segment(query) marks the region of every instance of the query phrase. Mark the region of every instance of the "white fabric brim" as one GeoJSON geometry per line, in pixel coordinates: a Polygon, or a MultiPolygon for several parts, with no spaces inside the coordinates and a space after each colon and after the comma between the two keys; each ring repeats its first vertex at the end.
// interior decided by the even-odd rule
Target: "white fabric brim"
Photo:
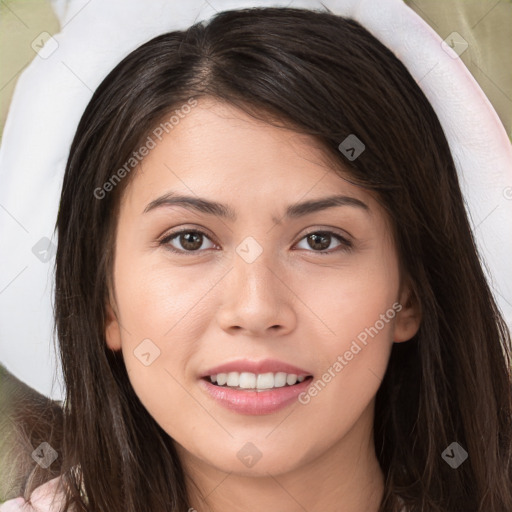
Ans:
{"type": "MultiPolygon", "coordinates": [[[[115,64],[136,47],[155,36],[173,30],[186,28],[196,21],[207,19],[217,11],[256,6],[286,6],[317,9],[323,7],[316,1],[193,0],[183,1],[155,0],[143,3],[138,0],[53,0],[52,4],[61,22],[62,30],[51,39],[43,34],[40,40],[49,40],[19,78],[5,127],[0,154],[0,231],[2,239],[0,250],[0,361],[16,376],[40,392],[55,399],[63,399],[64,391],[60,369],[53,350],[52,328],[53,258],[44,263],[44,237],[52,240],[63,174],[70,145],[81,115],[94,90],[115,64]]],[[[455,161],[468,212],[494,295],[508,323],[512,327],[512,266],[508,261],[512,253],[512,147],[495,111],[460,59],[427,24],[400,0],[323,0],[323,4],[336,14],[355,18],[402,60],[433,106],[442,124],[455,161]]]]}

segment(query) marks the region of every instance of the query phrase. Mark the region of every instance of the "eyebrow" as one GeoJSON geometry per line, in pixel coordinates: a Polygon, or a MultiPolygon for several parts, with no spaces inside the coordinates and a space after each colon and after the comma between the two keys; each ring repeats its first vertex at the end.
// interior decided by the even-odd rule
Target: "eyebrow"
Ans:
{"type": "MultiPolygon", "coordinates": [[[[169,192],[150,202],[145,208],[143,213],[147,213],[158,208],[172,206],[179,206],[200,212],[220,217],[232,221],[236,221],[237,215],[233,209],[227,205],[196,196],[178,195],[172,192],[169,192]]],[[[349,206],[358,208],[370,215],[370,209],[367,204],[353,197],[342,195],[332,195],[323,198],[305,201],[300,203],[293,204],[288,206],[285,212],[285,217],[291,219],[295,219],[330,208],[344,206],[349,206]]],[[[280,220],[274,219],[279,224],[280,220]]]]}

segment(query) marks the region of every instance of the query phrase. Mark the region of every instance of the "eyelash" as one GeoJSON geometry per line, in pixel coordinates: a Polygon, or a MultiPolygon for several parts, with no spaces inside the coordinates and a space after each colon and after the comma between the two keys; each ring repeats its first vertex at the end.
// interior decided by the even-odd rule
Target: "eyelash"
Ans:
{"type": "MultiPolygon", "coordinates": [[[[337,250],[332,250],[316,251],[312,250],[307,252],[312,252],[318,254],[326,255],[335,253],[339,251],[342,252],[350,252],[353,248],[353,243],[335,232],[326,230],[315,230],[307,233],[299,240],[300,241],[312,234],[330,235],[341,243],[337,250]]],[[[179,231],[168,234],[157,243],[161,246],[165,246],[166,249],[174,253],[182,255],[192,255],[201,252],[201,250],[191,251],[179,250],[169,245],[169,242],[174,239],[185,233],[190,233],[202,235],[210,240],[209,236],[203,231],[195,229],[184,229],[179,231]]]]}

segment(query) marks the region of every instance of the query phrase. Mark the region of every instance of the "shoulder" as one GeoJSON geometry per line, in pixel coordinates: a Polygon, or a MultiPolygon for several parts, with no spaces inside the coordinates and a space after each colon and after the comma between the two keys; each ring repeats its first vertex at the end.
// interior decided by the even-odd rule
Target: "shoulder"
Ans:
{"type": "Polygon", "coordinates": [[[0,506],[0,512],[60,512],[61,508],[64,503],[64,490],[59,476],[36,488],[32,493],[28,502],[20,498],[13,499],[6,502],[0,506]]]}

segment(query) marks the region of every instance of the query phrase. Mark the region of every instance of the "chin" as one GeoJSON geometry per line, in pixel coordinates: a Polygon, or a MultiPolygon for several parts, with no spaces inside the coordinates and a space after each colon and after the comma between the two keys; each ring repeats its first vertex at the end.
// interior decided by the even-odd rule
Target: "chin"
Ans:
{"type": "Polygon", "coordinates": [[[268,440],[264,447],[262,442],[259,448],[255,447],[256,443],[253,444],[249,441],[242,444],[240,448],[236,442],[237,448],[226,447],[218,454],[218,458],[215,457],[216,454],[208,452],[208,459],[203,459],[204,461],[213,466],[222,472],[235,474],[240,476],[255,477],[268,477],[270,474],[274,476],[292,471],[298,468],[306,455],[299,453],[292,447],[296,444],[291,445],[289,450],[272,447],[268,440]]]}

